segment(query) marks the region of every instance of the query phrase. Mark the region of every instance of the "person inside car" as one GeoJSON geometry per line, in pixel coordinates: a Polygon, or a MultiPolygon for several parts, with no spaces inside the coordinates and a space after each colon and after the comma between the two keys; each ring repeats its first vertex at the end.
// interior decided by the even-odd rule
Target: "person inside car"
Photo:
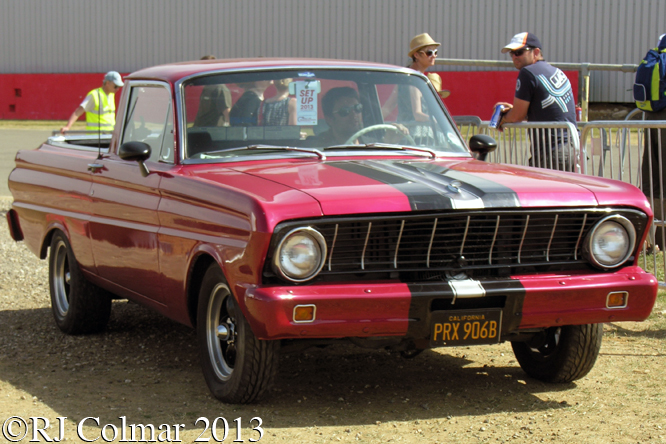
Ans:
{"type": "MultiPolygon", "coordinates": [[[[335,87],[328,91],[321,101],[322,108],[325,120],[330,128],[316,137],[315,143],[320,146],[330,146],[346,144],[353,135],[364,128],[363,119],[363,107],[359,99],[357,91],[350,87],[335,87]]],[[[381,142],[388,143],[398,143],[408,132],[404,126],[395,124],[394,126],[400,131],[387,131],[381,142]]],[[[353,143],[370,143],[362,136],[353,143]]]]}
{"type": "Polygon", "coordinates": [[[238,85],[245,90],[243,94],[233,106],[229,114],[230,126],[257,126],[261,107],[264,97],[264,91],[274,82],[271,80],[263,80],[238,85]]]}
{"type": "MultiPolygon", "coordinates": [[[[219,126],[228,126],[229,122],[229,114],[232,101],[230,89],[224,84],[205,85],[199,99],[199,106],[196,117],[194,121],[194,126],[198,127],[219,126]]],[[[214,60],[217,58],[213,55],[205,55],[200,60],[214,60]]]]}

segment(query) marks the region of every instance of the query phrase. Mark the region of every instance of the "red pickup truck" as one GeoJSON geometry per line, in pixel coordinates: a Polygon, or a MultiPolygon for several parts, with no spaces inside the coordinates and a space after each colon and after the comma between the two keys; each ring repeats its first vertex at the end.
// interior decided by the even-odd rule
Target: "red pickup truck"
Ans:
{"type": "Polygon", "coordinates": [[[196,329],[204,376],[211,392],[223,402],[244,403],[258,399],[273,382],[280,350],[295,350],[344,341],[364,347],[392,349],[408,358],[433,347],[511,342],[520,366],[531,376],[548,382],[567,382],[585,376],[595,364],[602,338],[602,322],[643,321],[650,313],[657,295],[657,280],[637,266],[637,257],[653,218],[644,194],[630,184],[565,172],[488,163],[476,159],[497,146],[488,136],[476,135],[466,144],[427,78],[414,70],[386,65],[350,61],[261,58],[253,60],[217,60],[170,64],[141,70],[126,77],[113,135],[56,135],[36,149],[20,151],[8,184],[15,200],[7,218],[13,239],[24,242],[39,258],[48,258],[51,301],[56,325],[68,335],[103,331],[115,299],[131,299],[196,329]]]}

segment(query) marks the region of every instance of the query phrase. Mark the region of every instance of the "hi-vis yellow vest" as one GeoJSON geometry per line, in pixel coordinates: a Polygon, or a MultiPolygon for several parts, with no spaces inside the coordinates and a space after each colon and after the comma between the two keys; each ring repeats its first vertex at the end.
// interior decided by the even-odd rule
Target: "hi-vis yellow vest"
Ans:
{"type": "Polygon", "coordinates": [[[86,112],[86,121],[87,123],[86,130],[91,131],[113,131],[115,124],[115,94],[111,93],[107,96],[101,87],[88,93],[93,99],[95,105],[93,111],[86,112]]]}

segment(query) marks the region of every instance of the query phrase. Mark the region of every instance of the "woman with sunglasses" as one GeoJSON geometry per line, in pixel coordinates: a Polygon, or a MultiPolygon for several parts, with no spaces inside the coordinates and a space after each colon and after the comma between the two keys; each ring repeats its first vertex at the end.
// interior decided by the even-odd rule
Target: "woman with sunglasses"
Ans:
{"type": "MultiPolygon", "coordinates": [[[[425,103],[422,99],[421,93],[414,88],[406,86],[399,85],[391,94],[382,107],[383,118],[387,118],[397,106],[398,110],[397,122],[409,124],[411,122],[428,122],[430,114],[425,103]]],[[[427,69],[434,65],[440,44],[434,41],[429,34],[423,33],[412,38],[408,55],[413,61],[408,67],[425,74],[427,69]]],[[[434,140],[434,133],[429,125],[413,124],[408,126],[412,136],[418,145],[427,145],[434,140]]],[[[428,73],[429,79],[431,75],[439,77],[436,73],[428,73]]],[[[441,78],[437,83],[441,86],[441,78]]]]}

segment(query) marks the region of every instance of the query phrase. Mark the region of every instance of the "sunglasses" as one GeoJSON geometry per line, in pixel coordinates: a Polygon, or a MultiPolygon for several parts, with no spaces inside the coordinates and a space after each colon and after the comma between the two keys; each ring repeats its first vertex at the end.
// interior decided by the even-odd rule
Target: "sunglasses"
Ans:
{"type": "Polygon", "coordinates": [[[420,51],[423,53],[427,56],[429,57],[433,55],[436,56],[437,56],[438,52],[438,50],[428,50],[424,51],[420,51]]]}
{"type": "Polygon", "coordinates": [[[519,57],[523,55],[526,51],[529,51],[533,49],[529,47],[525,47],[520,49],[510,51],[510,54],[516,57],[519,57]]]}
{"type": "Polygon", "coordinates": [[[333,113],[340,115],[338,116],[342,117],[346,117],[347,116],[353,111],[356,113],[361,113],[363,109],[363,108],[362,104],[358,103],[357,104],[343,107],[333,113]]]}

